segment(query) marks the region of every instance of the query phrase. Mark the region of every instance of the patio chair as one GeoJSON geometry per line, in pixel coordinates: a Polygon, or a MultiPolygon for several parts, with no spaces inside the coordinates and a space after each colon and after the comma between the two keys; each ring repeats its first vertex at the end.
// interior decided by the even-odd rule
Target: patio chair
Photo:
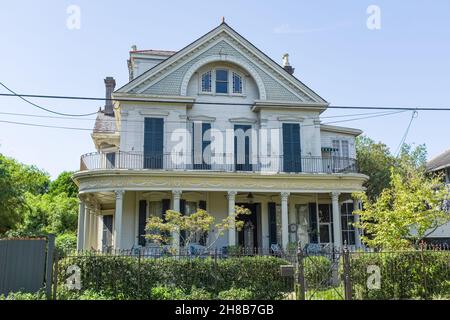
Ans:
{"type": "Polygon", "coordinates": [[[272,254],[279,257],[282,256],[283,252],[279,244],[271,244],[271,250],[272,254]]]}

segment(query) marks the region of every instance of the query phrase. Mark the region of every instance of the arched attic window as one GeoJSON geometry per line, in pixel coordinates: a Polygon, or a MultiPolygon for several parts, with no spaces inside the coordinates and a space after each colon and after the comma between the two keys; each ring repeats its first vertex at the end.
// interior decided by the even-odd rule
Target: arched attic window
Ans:
{"type": "Polygon", "coordinates": [[[230,70],[227,68],[214,68],[201,74],[200,93],[208,93],[226,95],[239,95],[243,94],[244,81],[243,76],[239,72],[230,70]]]}

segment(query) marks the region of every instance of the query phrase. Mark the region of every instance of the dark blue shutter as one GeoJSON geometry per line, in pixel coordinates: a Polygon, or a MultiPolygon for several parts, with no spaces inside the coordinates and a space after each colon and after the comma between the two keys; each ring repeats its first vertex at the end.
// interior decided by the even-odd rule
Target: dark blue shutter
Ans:
{"type": "MultiPolygon", "coordinates": [[[[166,215],[166,211],[169,210],[170,210],[170,203],[171,203],[170,199],[163,199],[162,202],[162,217],[163,221],[166,221],[165,217],[166,215]]],[[[167,237],[169,236],[167,233],[163,234],[167,237]]],[[[167,244],[169,243],[165,243],[163,244],[167,244]]]]}
{"type": "Polygon", "coordinates": [[[234,128],[235,135],[234,140],[234,147],[235,169],[237,171],[252,171],[252,165],[250,162],[250,136],[251,134],[249,130],[251,130],[251,125],[235,125],[234,128]],[[238,149],[242,150],[242,146],[238,147],[238,143],[242,143],[242,139],[238,139],[238,135],[240,135],[243,134],[244,138],[244,154],[238,154],[238,149]]]}
{"type": "MultiPolygon", "coordinates": [[[[182,199],[180,199],[180,214],[184,216],[186,212],[186,200],[182,199]]],[[[180,242],[181,246],[184,246],[185,242],[186,234],[186,230],[181,230],[180,233],[180,242]]]]}
{"type": "Polygon", "coordinates": [[[202,200],[200,200],[198,204],[199,208],[199,209],[206,210],[206,201],[202,200]]]}
{"type": "Polygon", "coordinates": [[[282,129],[283,135],[283,156],[284,172],[302,172],[301,157],[300,132],[300,128],[299,124],[283,123],[282,129]]]}
{"type": "Polygon", "coordinates": [[[163,199],[162,202],[162,218],[165,222],[165,217],[167,209],[168,210],[170,210],[170,199],[163,199]]]}
{"type": "Polygon", "coordinates": [[[318,233],[317,222],[317,216],[316,203],[309,203],[309,242],[312,243],[318,243],[318,238],[317,231],[318,233]]]}
{"type": "Polygon", "coordinates": [[[205,162],[205,157],[209,157],[211,155],[205,154],[205,150],[210,144],[210,134],[204,134],[211,129],[211,123],[201,123],[201,134],[199,138],[196,133],[196,126],[200,125],[197,123],[193,123],[193,135],[192,133],[193,140],[192,147],[193,153],[192,151],[193,157],[193,168],[197,170],[209,170],[211,167],[210,163],[205,162]],[[199,154],[200,150],[196,150],[195,145],[201,144],[201,159],[199,154]]]}
{"type": "MultiPolygon", "coordinates": [[[[207,231],[203,233],[200,239],[200,245],[206,246],[208,237],[208,231],[207,231]]],[[[202,200],[200,200],[198,204],[198,208],[206,211],[207,205],[206,201],[202,200]]]]}
{"type": "Polygon", "coordinates": [[[145,236],[146,215],[147,209],[147,201],[145,200],[140,200],[139,203],[139,211],[138,230],[138,244],[142,246],[144,246],[146,241],[145,236]]]}
{"type": "Polygon", "coordinates": [[[277,234],[276,215],[276,204],[273,202],[269,202],[268,205],[268,210],[269,230],[269,243],[270,245],[275,244],[277,244],[277,234]]]}
{"type": "Polygon", "coordinates": [[[160,118],[145,118],[144,129],[144,168],[161,169],[163,168],[163,154],[164,132],[164,119],[160,118]]]}

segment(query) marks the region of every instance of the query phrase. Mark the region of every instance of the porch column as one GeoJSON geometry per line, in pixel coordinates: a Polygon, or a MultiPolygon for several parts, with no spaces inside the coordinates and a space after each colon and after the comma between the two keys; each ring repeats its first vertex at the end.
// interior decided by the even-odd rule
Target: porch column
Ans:
{"type": "MultiPolygon", "coordinates": [[[[356,248],[361,248],[361,229],[355,227],[355,244],[356,248]]],[[[360,200],[354,199],[353,200],[354,210],[360,210],[361,208],[361,204],[360,200]]],[[[359,215],[355,214],[354,217],[354,219],[355,223],[359,222],[359,215]]]]}
{"type": "Polygon", "coordinates": [[[89,235],[90,215],[90,210],[88,205],[85,205],[84,215],[83,240],[83,250],[88,250],[89,248],[89,235]]]}
{"type": "Polygon", "coordinates": [[[84,202],[80,200],[79,205],[78,219],[77,234],[77,251],[79,251],[83,250],[84,244],[84,233],[85,213],[85,204],[84,202]]]}
{"type": "Polygon", "coordinates": [[[123,206],[123,201],[124,191],[122,190],[117,190],[115,191],[116,199],[115,207],[114,226],[114,249],[122,249],[122,228],[123,206]]]}
{"type": "Polygon", "coordinates": [[[339,197],[340,193],[338,192],[333,192],[331,195],[332,200],[333,220],[333,225],[334,245],[335,247],[340,248],[342,247],[342,235],[341,222],[341,218],[339,202],[339,197]]]}
{"type": "MultiPolygon", "coordinates": [[[[230,219],[230,223],[228,231],[228,245],[231,246],[235,246],[236,244],[236,235],[235,222],[234,224],[235,217],[231,218],[233,219],[230,219]]],[[[235,211],[235,199],[237,192],[235,191],[228,191],[227,197],[228,201],[228,214],[230,218],[233,216],[235,211]]]]}
{"type": "MultiPolygon", "coordinates": [[[[182,193],[182,191],[180,190],[173,190],[172,193],[172,198],[173,202],[172,205],[172,209],[177,212],[180,212],[180,201],[182,193]]],[[[180,251],[180,232],[179,230],[175,230],[172,234],[172,245],[175,249],[177,253],[178,255],[180,251]]]]}
{"type": "Polygon", "coordinates": [[[96,218],[95,211],[97,209],[93,208],[89,210],[89,249],[92,249],[94,246],[95,248],[95,216],[96,218]]]}
{"type": "Polygon", "coordinates": [[[282,246],[285,250],[288,246],[289,242],[289,229],[288,225],[289,221],[288,220],[288,202],[289,192],[283,192],[280,194],[281,198],[281,217],[282,237],[282,246]]]}

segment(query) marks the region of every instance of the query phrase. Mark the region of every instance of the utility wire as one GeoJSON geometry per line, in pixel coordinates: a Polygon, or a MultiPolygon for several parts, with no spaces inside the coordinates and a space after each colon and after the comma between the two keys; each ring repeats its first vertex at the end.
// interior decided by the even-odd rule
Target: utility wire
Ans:
{"type": "Polygon", "coordinates": [[[412,112],[411,118],[408,125],[406,130],[403,136],[401,141],[396,150],[396,157],[398,157],[401,151],[401,149],[404,143],[405,142],[410,129],[413,121],[418,116],[418,112],[416,110],[412,112]]]}
{"type": "MultiPolygon", "coordinates": [[[[30,117],[39,118],[54,119],[69,120],[73,120],[80,121],[78,120],[91,121],[95,121],[97,118],[82,118],[63,116],[59,116],[41,115],[25,113],[1,112],[0,111],[0,115],[15,116],[30,117]]],[[[373,112],[352,114],[338,115],[334,116],[306,117],[309,119],[318,120],[322,119],[345,118],[353,118],[359,116],[367,116],[374,115],[375,118],[378,115],[382,116],[392,114],[401,113],[407,111],[401,111],[389,112],[384,111],[380,112],[373,112]]],[[[142,124],[143,120],[123,119],[123,118],[119,121],[122,123],[133,122],[142,124]]],[[[180,120],[178,121],[170,120],[166,120],[165,123],[184,123],[185,121],[180,120]]],[[[116,122],[116,117],[111,119],[102,119],[101,122],[116,122]]],[[[335,122],[343,122],[362,119],[365,119],[366,117],[361,118],[349,119],[335,122]]]]}
{"type": "MultiPolygon", "coordinates": [[[[29,103],[33,103],[25,99],[24,97],[52,99],[86,100],[101,101],[137,102],[167,103],[174,104],[187,104],[190,102],[182,101],[152,100],[148,99],[117,98],[104,98],[92,97],[70,96],[42,95],[20,94],[14,93],[10,94],[6,93],[0,93],[0,96],[14,96],[19,97],[29,103]]],[[[307,108],[318,109],[355,109],[378,110],[385,110],[426,111],[450,111],[450,107],[411,107],[389,106],[383,106],[379,107],[375,106],[354,106],[334,105],[322,106],[308,105],[307,108]]],[[[255,104],[251,103],[205,102],[207,101],[193,101],[194,104],[201,105],[223,105],[246,106],[255,106],[255,104]]],[[[57,113],[57,114],[69,116],[84,116],[97,114],[96,112],[83,115],[74,115],[57,113]]],[[[279,107],[279,104],[271,104],[269,103],[264,106],[270,106],[279,107]]],[[[41,108],[47,111],[56,113],[47,109],[41,108]]]]}
{"type": "MultiPolygon", "coordinates": [[[[72,114],[62,113],[45,108],[37,104],[32,102],[24,97],[24,95],[20,95],[18,94],[8,87],[1,82],[0,81],[0,85],[10,92],[11,92],[11,96],[15,96],[21,99],[31,105],[47,112],[49,112],[55,114],[64,116],[81,117],[88,116],[96,114],[96,112],[92,113],[82,114],[72,114]]],[[[4,95],[6,94],[1,94],[4,95]]]]}
{"type": "MultiPolygon", "coordinates": [[[[30,123],[20,122],[14,121],[0,120],[0,123],[4,123],[18,125],[37,127],[49,128],[62,129],[72,130],[87,131],[92,131],[94,130],[89,128],[75,127],[59,126],[30,123]]],[[[349,119],[331,122],[326,122],[322,124],[326,125],[329,124],[355,121],[372,118],[382,117],[402,113],[407,111],[401,111],[391,112],[378,115],[374,115],[365,117],[361,117],[356,119],[349,119]]],[[[111,133],[117,132],[122,133],[126,132],[129,133],[142,133],[142,131],[130,130],[117,130],[111,133]]],[[[301,126],[304,127],[314,126],[317,124],[308,124],[301,126]]]]}

